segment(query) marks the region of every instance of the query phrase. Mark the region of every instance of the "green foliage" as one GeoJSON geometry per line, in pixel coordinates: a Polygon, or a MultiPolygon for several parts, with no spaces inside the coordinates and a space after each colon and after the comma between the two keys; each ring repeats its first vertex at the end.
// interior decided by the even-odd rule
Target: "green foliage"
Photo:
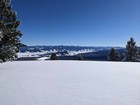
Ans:
{"type": "Polygon", "coordinates": [[[126,47],[125,60],[128,61],[134,62],[138,60],[135,59],[137,59],[138,49],[136,45],[136,43],[132,37],[131,37],[129,41],[127,43],[126,47]]]}
{"type": "Polygon", "coordinates": [[[58,60],[56,53],[52,53],[50,59],[51,60],[58,60]]]}
{"type": "Polygon", "coordinates": [[[111,61],[120,61],[120,56],[119,52],[118,52],[113,48],[112,48],[108,56],[108,60],[111,61]]]}
{"type": "Polygon", "coordinates": [[[21,31],[17,29],[20,24],[20,22],[21,21],[17,20],[16,13],[12,10],[11,5],[11,1],[9,0],[0,0],[0,33],[1,31],[0,36],[0,58],[2,61],[13,60],[18,57],[17,56],[16,53],[19,52],[20,47],[24,46],[25,45],[21,43],[19,38],[23,35],[22,34],[21,31]]]}

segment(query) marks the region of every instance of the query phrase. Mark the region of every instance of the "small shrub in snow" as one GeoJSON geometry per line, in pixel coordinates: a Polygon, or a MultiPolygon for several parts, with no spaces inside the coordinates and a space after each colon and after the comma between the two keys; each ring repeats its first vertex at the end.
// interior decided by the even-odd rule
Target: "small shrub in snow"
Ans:
{"type": "Polygon", "coordinates": [[[52,53],[50,59],[51,60],[58,60],[58,58],[56,54],[57,53],[52,53]]]}
{"type": "Polygon", "coordinates": [[[83,56],[82,55],[78,55],[77,58],[79,60],[84,60],[83,56]]]}

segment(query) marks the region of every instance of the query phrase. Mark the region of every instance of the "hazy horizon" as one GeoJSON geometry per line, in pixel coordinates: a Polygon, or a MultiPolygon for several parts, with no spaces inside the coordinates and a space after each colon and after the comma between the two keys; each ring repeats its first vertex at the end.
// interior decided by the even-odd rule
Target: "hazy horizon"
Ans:
{"type": "MultiPolygon", "coordinates": [[[[68,46],[81,47],[120,47],[124,48],[126,46],[100,46],[94,45],[96,46],[92,45],[94,46],[82,45],[45,45],[42,44],[38,45],[27,45],[28,47],[31,46],[66,46],[70,47],[68,46]]],[[[139,46],[138,45],[138,47],[139,47],[139,46]]]]}

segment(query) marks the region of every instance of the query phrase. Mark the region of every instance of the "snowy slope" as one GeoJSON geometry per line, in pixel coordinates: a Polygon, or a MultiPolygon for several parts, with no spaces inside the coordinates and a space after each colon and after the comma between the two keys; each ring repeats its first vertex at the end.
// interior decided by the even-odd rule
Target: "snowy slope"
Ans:
{"type": "Polygon", "coordinates": [[[16,62],[11,62],[0,64],[0,105],[140,105],[140,63],[123,63],[101,62],[97,62],[75,61],[34,61],[18,62],[14,61],[16,62]]]}

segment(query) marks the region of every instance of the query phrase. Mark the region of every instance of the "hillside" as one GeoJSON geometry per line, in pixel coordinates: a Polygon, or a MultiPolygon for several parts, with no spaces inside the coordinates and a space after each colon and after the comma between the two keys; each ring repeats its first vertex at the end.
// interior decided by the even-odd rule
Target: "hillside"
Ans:
{"type": "Polygon", "coordinates": [[[111,62],[96,62],[74,61],[25,61],[27,62],[19,61],[9,62],[0,64],[0,105],[139,105],[140,103],[140,63],[127,63],[121,62],[117,63],[111,62]]]}

